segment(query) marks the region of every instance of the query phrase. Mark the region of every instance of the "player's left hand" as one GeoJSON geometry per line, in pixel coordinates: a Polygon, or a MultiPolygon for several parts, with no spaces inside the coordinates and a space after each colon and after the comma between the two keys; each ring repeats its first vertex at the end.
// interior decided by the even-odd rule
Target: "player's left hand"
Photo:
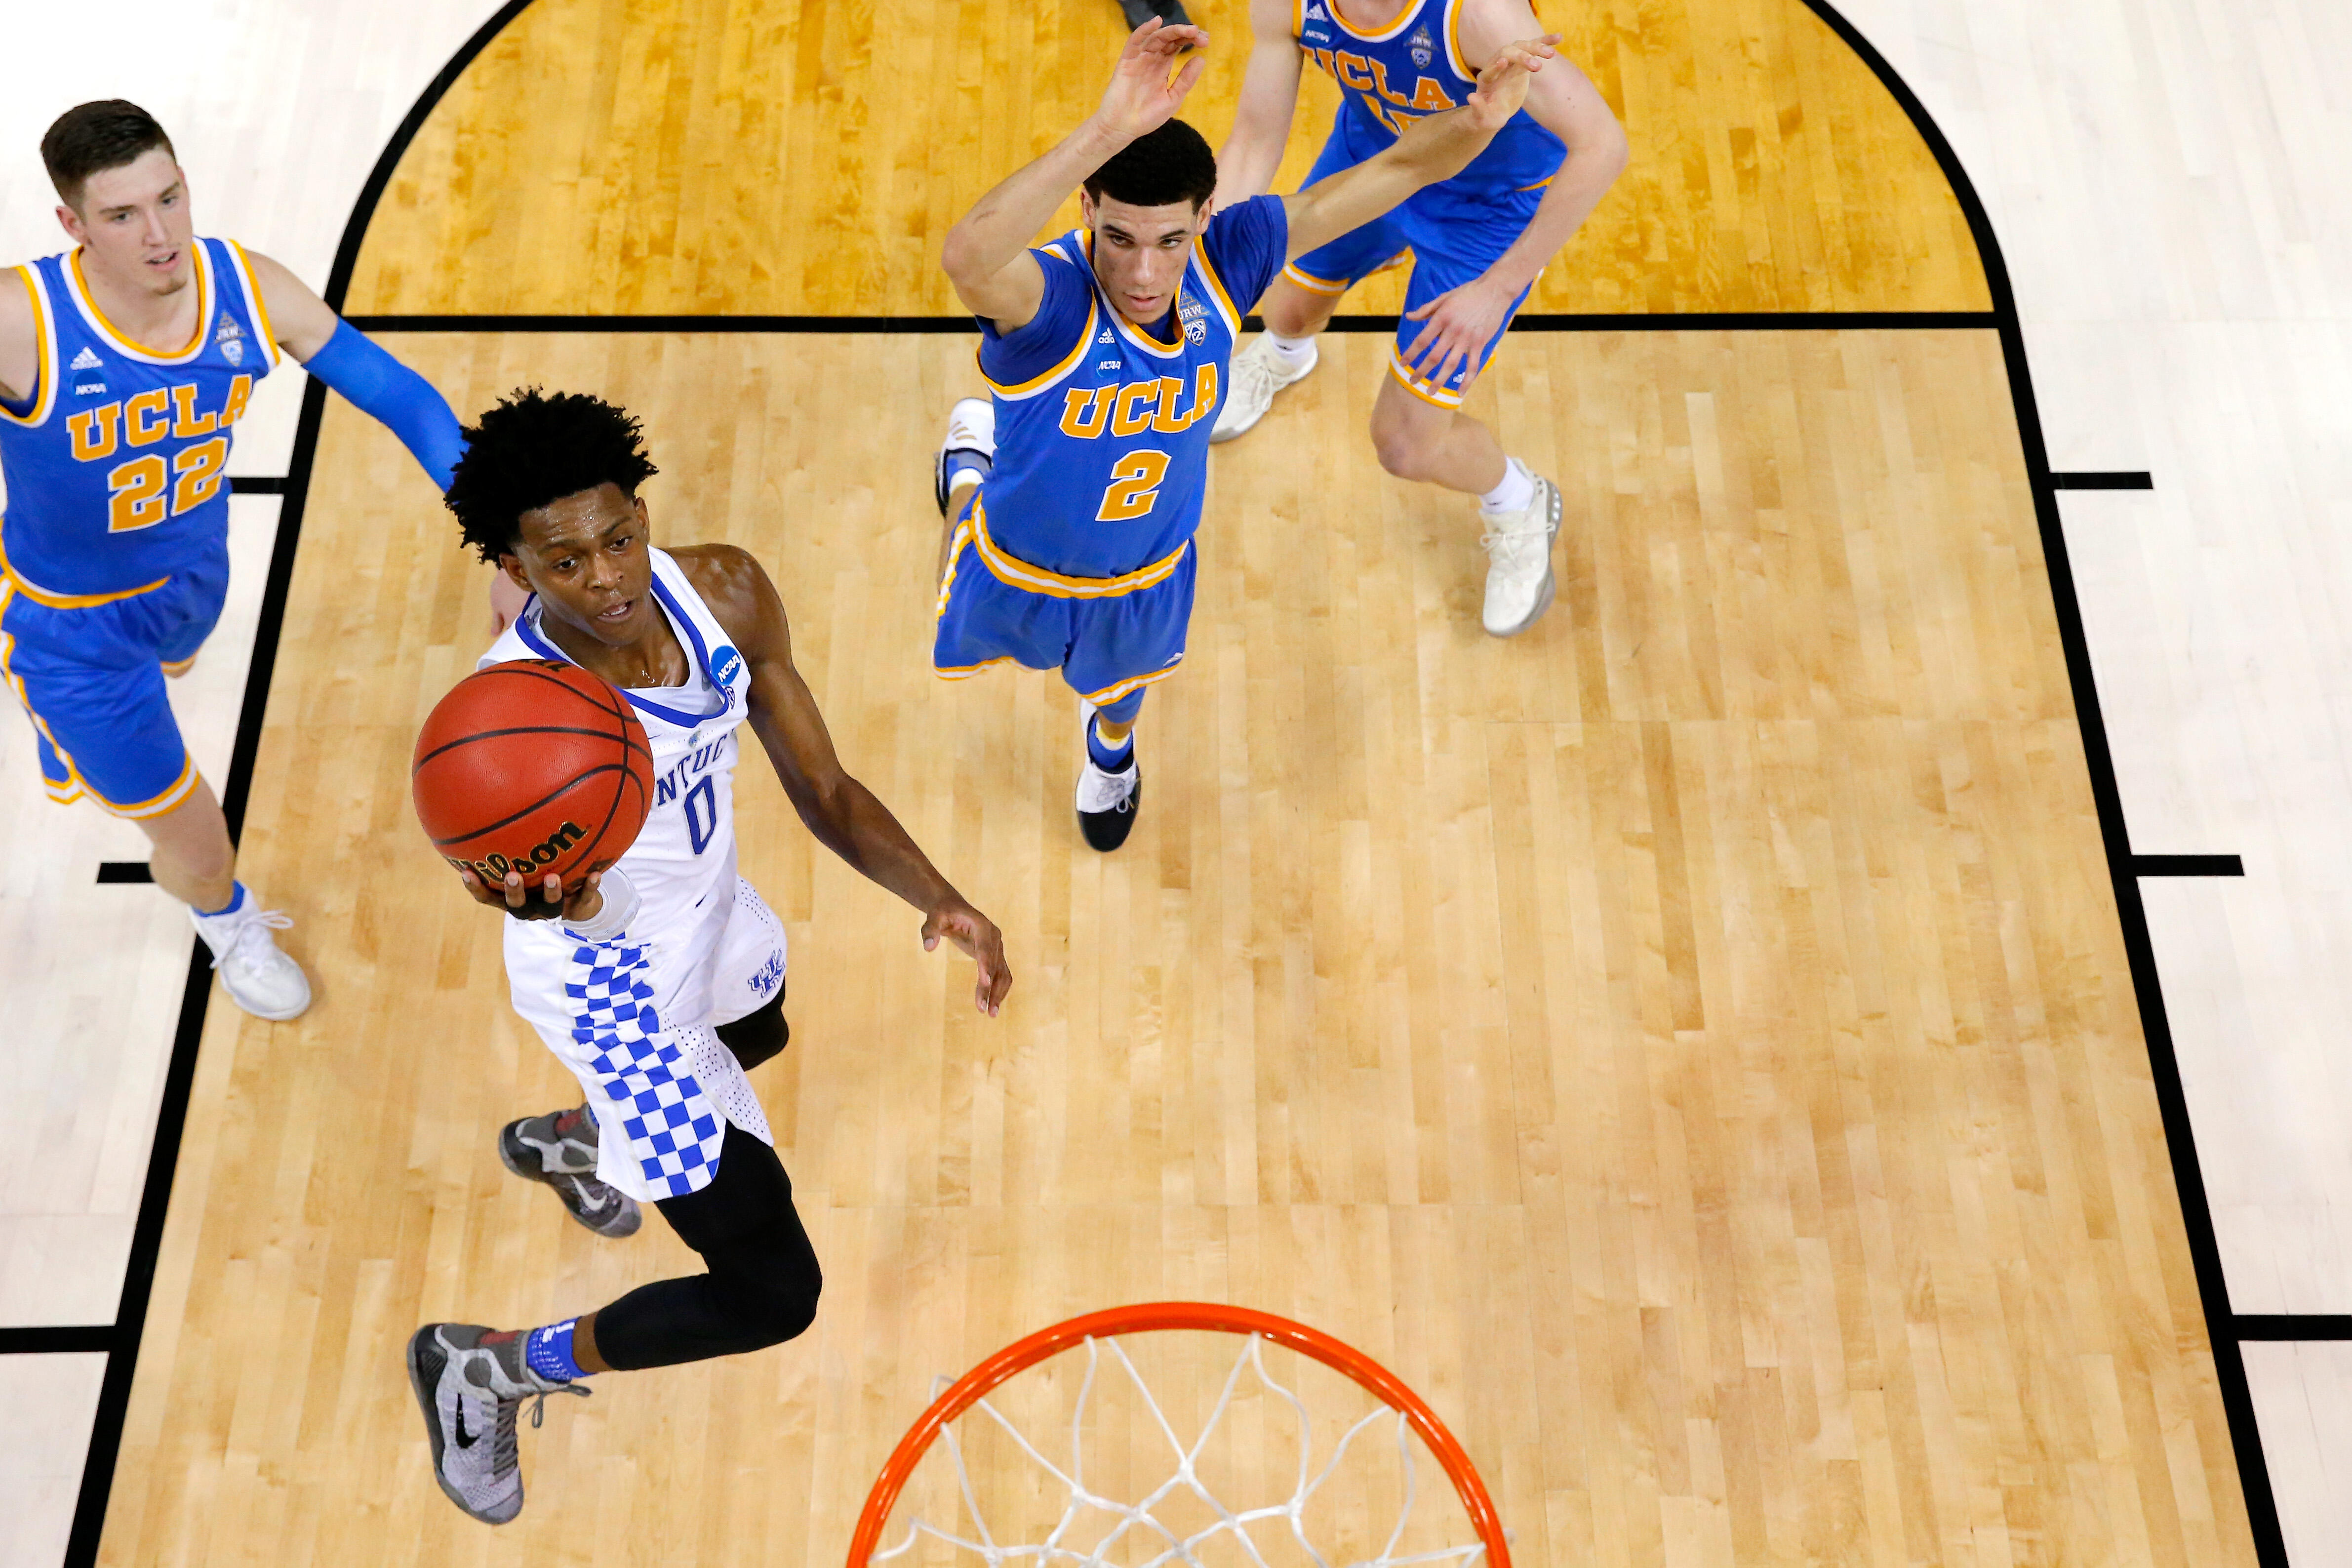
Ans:
{"type": "Polygon", "coordinates": [[[997,1016],[1013,981],[1004,956],[1001,933],[992,921],[958,896],[950,895],[929,911],[921,931],[925,951],[934,951],[942,936],[977,962],[975,1005],[980,1011],[991,1016],[997,1016]]]}
{"type": "Polygon", "coordinates": [[[1517,291],[1486,274],[1449,290],[1408,314],[1406,319],[1425,323],[1402,354],[1407,365],[1436,384],[1444,385],[1456,368],[1466,363],[1472,370],[1462,384],[1465,392],[1481,367],[1479,356],[1505,322],[1517,291]]]}
{"type": "Polygon", "coordinates": [[[1463,110],[1472,122],[1489,133],[1498,132],[1524,104],[1532,76],[1542,69],[1543,62],[1555,57],[1560,35],[1547,34],[1540,37],[1505,45],[1479,73],[1478,80],[1463,110]]]}
{"type": "Polygon", "coordinates": [[[1171,68],[1189,51],[1205,50],[1209,36],[1199,26],[1166,25],[1154,16],[1136,29],[1125,45],[1096,116],[1097,122],[1128,142],[1150,132],[1174,116],[1206,67],[1205,55],[1197,53],[1171,78],[1171,68]]]}

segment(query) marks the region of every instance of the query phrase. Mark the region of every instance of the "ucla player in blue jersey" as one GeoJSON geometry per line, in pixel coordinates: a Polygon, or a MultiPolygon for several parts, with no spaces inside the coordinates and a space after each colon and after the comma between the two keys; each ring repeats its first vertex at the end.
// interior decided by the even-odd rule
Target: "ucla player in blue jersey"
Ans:
{"type": "Polygon", "coordinates": [[[1004,661],[1060,671],[1086,705],[1086,747],[1076,805],[1086,841],[1105,852],[1126,841],[1141,798],[1131,732],[1149,685],[1174,672],[1184,655],[1209,440],[1243,317],[1286,261],[1371,222],[1421,188],[1461,171],[1510,119],[1550,53],[1549,38],[1499,48],[1460,109],[1423,119],[1381,153],[1296,196],[1251,199],[1209,215],[1216,163],[1198,132],[1172,117],[1205,64],[1179,58],[1207,42],[1202,29],[1150,22],[1129,37],[1097,113],[1057,146],[992,190],[948,235],[942,260],[960,297],[982,321],[981,370],[993,396],[958,403],[937,468],[939,501],[947,519],[933,658],[940,676],[960,679],[1004,661]],[[1036,249],[1028,244],[1076,184],[1086,226],[1036,249]]]}
{"type": "Polygon", "coordinates": [[[182,742],[163,682],[188,667],[219,616],[226,583],[227,462],[234,430],[256,384],[288,355],[396,432],[441,488],[463,446],[456,418],[430,385],[346,325],[287,268],[229,240],[194,237],[185,179],[163,130],[134,104],[110,100],[74,108],[51,125],[41,149],[74,250],[0,271],[0,456],[7,498],[0,523],[0,669],[34,725],[41,769],[54,799],[88,798],[148,833],[154,882],[188,905],[232,1001],[258,1017],[290,1019],[309,1005],[308,980],[270,935],[289,923],[239,885],[223,810],[182,742]]]}
{"type": "MultiPolygon", "coordinates": [[[[1482,620],[1489,634],[1508,637],[1530,626],[1552,601],[1551,546],[1563,510],[1557,487],[1507,454],[1485,425],[1458,411],[1469,382],[1485,367],[1542,268],[1575,234],[1626,163],[1626,139],[1608,106],[1584,74],[1562,58],[1530,84],[1524,108],[1469,166],[1383,216],[1294,259],[1262,304],[1267,331],[1234,361],[1232,386],[1212,439],[1239,437],[1265,415],[1276,393],[1314,369],[1317,335],[1349,287],[1409,249],[1414,258],[1407,301],[1370,427],[1377,458],[1391,474],[1479,496],[1489,562],[1482,620]]],[[[1251,0],[1254,42],[1234,132],[1220,155],[1219,206],[1265,191],[1280,162],[1295,110],[1301,68],[1309,58],[1340,84],[1343,107],[1306,181],[1309,189],[1378,155],[1419,119],[1464,100],[1483,61],[1537,26],[1528,0],[1251,0]]]]}

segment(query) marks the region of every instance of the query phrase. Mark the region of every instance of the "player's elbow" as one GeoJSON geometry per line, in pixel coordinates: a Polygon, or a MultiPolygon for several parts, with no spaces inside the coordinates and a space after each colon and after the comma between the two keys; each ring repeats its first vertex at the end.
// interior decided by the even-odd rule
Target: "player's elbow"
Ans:
{"type": "Polygon", "coordinates": [[[989,273],[981,247],[961,221],[946,236],[941,251],[941,268],[960,294],[986,282],[989,273]]]}

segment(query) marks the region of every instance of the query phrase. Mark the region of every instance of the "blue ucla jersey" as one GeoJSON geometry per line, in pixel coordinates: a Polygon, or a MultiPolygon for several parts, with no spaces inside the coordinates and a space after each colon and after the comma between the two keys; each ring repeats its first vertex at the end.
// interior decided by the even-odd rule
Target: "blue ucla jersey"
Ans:
{"type": "Polygon", "coordinates": [[[200,238],[194,248],[198,326],[191,342],[168,353],[133,342],[108,323],[85,286],[79,251],[33,261],[0,275],[0,288],[23,286],[32,298],[38,340],[37,378],[27,404],[0,404],[0,469],[5,469],[6,503],[0,537],[9,575],[37,602],[100,600],[143,592],[218,555],[226,538],[228,489],[226,468],[234,425],[242,416],[254,384],[280,362],[249,261],[234,241],[200,238]]]}
{"type": "Polygon", "coordinates": [[[1288,219],[1280,197],[1259,197],[1214,214],[1196,241],[1171,313],[1147,331],[1123,319],[1095,277],[1089,233],[1080,229],[1033,252],[1045,273],[1045,294],[1034,319],[1003,335],[985,319],[978,362],[994,394],[996,451],[972,510],[976,546],[1003,582],[1049,594],[1068,591],[1057,579],[1116,579],[1154,563],[1169,566],[1197,529],[1205,485],[1209,440],[1243,316],[1283,268],[1288,219]]]}
{"type": "MultiPolygon", "coordinates": [[[[1359,143],[1377,151],[1393,142],[1403,124],[1463,105],[1476,85],[1477,68],[1461,55],[1457,33],[1461,0],[1411,0],[1396,21],[1377,35],[1352,28],[1339,14],[1337,0],[1293,0],[1295,35],[1301,47],[1342,88],[1343,113],[1359,143]]],[[[1565,160],[1565,144],[1522,109],[1464,171],[1444,184],[1458,187],[1522,190],[1546,184],[1565,160]]]]}

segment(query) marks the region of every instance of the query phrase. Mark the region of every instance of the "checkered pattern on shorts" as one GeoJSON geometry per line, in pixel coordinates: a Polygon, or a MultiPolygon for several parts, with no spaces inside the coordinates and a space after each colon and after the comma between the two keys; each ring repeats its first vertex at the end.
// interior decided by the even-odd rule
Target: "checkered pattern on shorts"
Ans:
{"type": "Polygon", "coordinates": [[[645,946],[628,944],[625,938],[607,945],[581,945],[574,950],[564,988],[574,1007],[573,1039],[590,1050],[599,1091],[623,1111],[616,1123],[647,1182],[667,1196],[682,1196],[707,1184],[713,1177],[722,1142],[722,1120],[695,1075],[685,1066],[685,1054],[673,1036],[664,1032],[650,1000],[654,991],[646,975],[651,963],[645,946]]]}

